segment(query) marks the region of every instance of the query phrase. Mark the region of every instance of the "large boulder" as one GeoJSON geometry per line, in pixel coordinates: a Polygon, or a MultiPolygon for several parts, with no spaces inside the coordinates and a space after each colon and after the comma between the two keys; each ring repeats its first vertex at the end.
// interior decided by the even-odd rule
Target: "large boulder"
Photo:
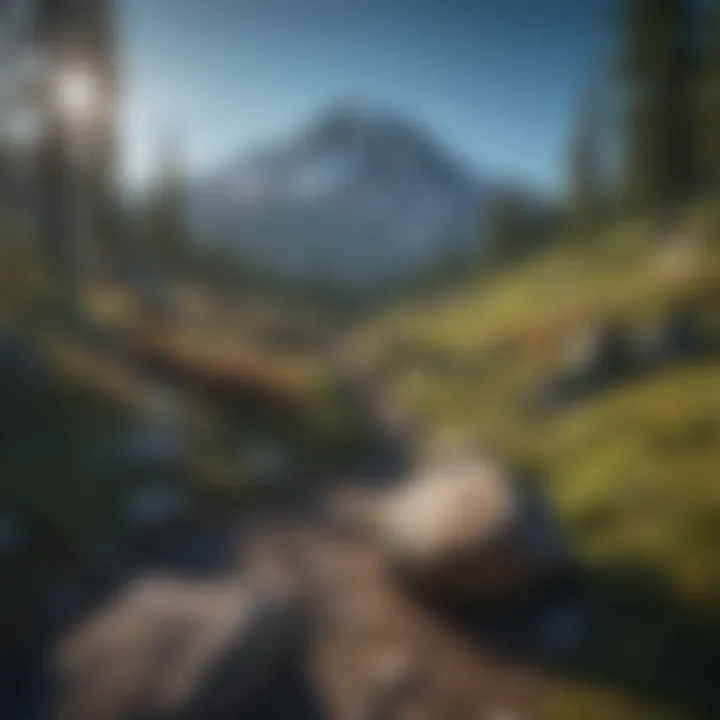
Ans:
{"type": "Polygon", "coordinates": [[[296,652],[301,624],[297,603],[289,597],[263,598],[236,581],[206,583],[153,578],[133,585],[127,592],[60,640],[54,657],[57,687],[56,716],[59,720],[185,719],[246,717],[296,652]]]}
{"type": "Polygon", "coordinates": [[[551,514],[537,491],[511,477],[500,465],[471,455],[429,464],[380,503],[376,518],[377,531],[392,566],[400,576],[416,588],[463,605],[522,598],[551,578],[559,575],[569,566],[569,554],[551,514]]]}

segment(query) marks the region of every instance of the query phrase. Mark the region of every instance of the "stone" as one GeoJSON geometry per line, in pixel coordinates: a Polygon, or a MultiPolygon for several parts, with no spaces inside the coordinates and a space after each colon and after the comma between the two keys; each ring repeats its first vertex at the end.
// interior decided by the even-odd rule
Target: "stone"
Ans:
{"type": "Polygon", "coordinates": [[[568,338],[561,352],[559,374],[554,381],[566,399],[580,397],[602,389],[629,376],[635,370],[635,356],[625,331],[618,323],[606,322],[593,326],[585,327],[568,338]]]}
{"type": "Polygon", "coordinates": [[[634,348],[639,362],[644,366],[655,366],[670,363],[697,354],[703,350],[703,344],[698,329],[691,314],[686,312],[677,311],[653,320],[641,327],[635,332],[633,340],[634,348]]]}
{"type": "Polygon", "coordinates": [[[387,557],[398,575],[414,587],[459,604],[489,602],[522,597],[564,568],[569,562],[569,555],[556,524],[538,493],[516,480],[499,464],[473,455],[432,463],[410,477],[399,489],[391,492],[381,505],[376,521],[378,534],[387,557]]]}
{"type": "Polygon", "coordinates": [[[247,716],[295,654],[301,637],[301,609],[294,598],[260,598],[239,581],[190,582],[164,578],[147,578],[133,584],[79,626],[73,628],[60,639],[52,654],[57,693],[55,717],[59,720],[121,720],[139,718],[163,720],[201,718],[205,720],[247,716]]]}
{"type": "Polygon", "coordinates": [[[379,496],[377,491],[370,488],[356,487],[350,486],[348,487],[340,487],[333,492],[329,494],[322,508],[322,518],[327,527],[331,528],[339,534],[364,534],[371,526],[378,508],[379,496]]]}

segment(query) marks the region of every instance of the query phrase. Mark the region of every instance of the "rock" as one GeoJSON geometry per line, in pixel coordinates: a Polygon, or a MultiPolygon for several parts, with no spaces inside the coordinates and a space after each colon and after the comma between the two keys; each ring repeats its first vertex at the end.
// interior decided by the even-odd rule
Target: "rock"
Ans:
{"type": "Polygon", "coordinates": [[[692,315],[688,312],[676,311],[647,323],[636,332],[633,339],[633,343],[638,362],[645,366],[657,366],[695,355],[703,350],[702,338],[692,315]]]}
{"type": "Polygon", "coordinates": [[[413,661],[408,652],[401,648],[389,648],[376,657],[372,658],[370,672],[372,677],[371,684],[365,704],[359,714],[361,718],[369,720],[391,717],[395,708],[403,698],[416,693],[418,688],[421,684],[417,661],[413,661]]]}
{"type": "Polygon", "coordinates": [[[59,641],[53,656],[58,691],[55,718],[66,720],[178,719],[246,717],[296,652],[302,625],[300,607],[293,598],[263,600],[238,582],[187,582],[158,578],[139,581],[59,641]]]}
{"type": "Polygon", "coordinates": [[[430,593],[461,604],[520,598],[561,570],[569,561],[568,553],[550,513],[538,495],[512,478],[497,464],[470,455],[436,463],[420,471],[383,502],[377,518],[377,530],[386,553],[396,571],[412,585],[430,593]]]}
{"type": "Polygon", "coordinates": [[[322,509],[322,517],[326,526],[341,534],[361,534],[367,532],[372,525],[378,508],[379,496],[377,491],[369,488],[355,487],[342,488],[330,493],[322,509]]]}
{"type": "Polygon", "coordinates": [[[570,337],[561,351],[559,375],[554,382],[565,399],[574,399],[602,389],[629,376],[635,368],[635,355],[624,330],[618,323],[608,322],[584,328],[570,337]]]}

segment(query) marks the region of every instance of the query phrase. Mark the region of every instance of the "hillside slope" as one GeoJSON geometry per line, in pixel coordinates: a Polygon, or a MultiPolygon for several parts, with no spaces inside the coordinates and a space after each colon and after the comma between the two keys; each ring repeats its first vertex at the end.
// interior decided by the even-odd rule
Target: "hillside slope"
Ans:
{"type": "Polygon", "coordinates": [[[585,661],[554,674],[546,689],[552,718],[706,717],[720,700],[710,681],[720,636],[720,507],[720,353],[720,256],[715,211],[701,206],[686,213],[684,233],[660,241],[643,221],[618,224],[591,241],[572,237],[531,262],[430,303],[400,307],[381,320],[372,321],[355,339],[355,351],[398,406],[424,429],[431,443],[457,437],[468,438],[534,472],[542,483],[588,572],[599,605],[585,661]]]}

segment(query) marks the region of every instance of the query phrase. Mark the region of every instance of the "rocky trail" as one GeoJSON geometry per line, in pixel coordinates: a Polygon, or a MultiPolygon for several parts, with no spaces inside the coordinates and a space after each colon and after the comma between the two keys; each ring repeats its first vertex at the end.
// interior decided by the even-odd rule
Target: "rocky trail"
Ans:
{"type": "MultiPolygon", "coordinates": [[[[327,495],[270,499],[247,511],[202,518],[158,547],[144,551],[111,577],[39,639],[9,682],[19,699],[6,717],[109,720],[129,718],[266,718],[273,720],[441,719],[526,720],[542,716],[533,676],[519,659],[533,643],[556,643],[558,623],[572,633],[573,618],[557,614],[558,605],[538,603],[491,614],[473,613],[471,626],[417,598],[393,575],[374,536],[337,518],[328,508],[327,495]],[[548,637],[548,622],[556,625],[548,637]]],[[[407,430],[386,414],[371,387],[354,385],[359,409],[378,418],[378,441],[361,468],[352,469],[365,487],[392,484],[407,461],[407,430]]]]}
{"type": "Polygon", "coordinates": [[[291,518],[268,515],[240,538],[236,562],[221,572],[203,576],[168,573],[139,577],[122,594],[76,624],[55,648],[61,669],[69,673],[57,695],[61,717],[174,717],[310,719],[399,718],[539,718],[531,677],[508,657],[504,659],[426,604],[411,597],[391,576],[380,552],[369,539],[339,531],[311,518],[291,518]],[[149,683],[146,707],[134,711],[140,680],[149,683]],[[173,698],[166,715],[154,693],[173,698]],[[209,693],[198,676],[215,675],[209,693]]]}

